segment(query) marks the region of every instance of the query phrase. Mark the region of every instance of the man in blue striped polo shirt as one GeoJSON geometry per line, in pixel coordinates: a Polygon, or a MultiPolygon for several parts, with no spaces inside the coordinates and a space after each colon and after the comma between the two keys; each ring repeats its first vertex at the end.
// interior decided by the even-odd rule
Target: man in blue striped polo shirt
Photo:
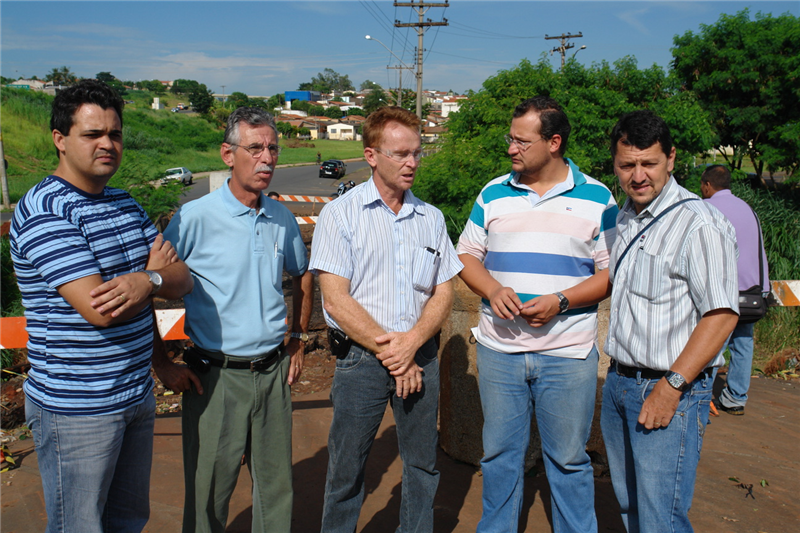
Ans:
{"type": "Polygon", "coordinates": [[[609,328],[604,350],[613,359],[603,389],[601,424],[613,485],[628,532],[692,532],[688,514],[692,501],[698,461],[709,412],[715,368],[723,364],[722,346],[738,322],[737,250],[735,229],[722,213],[679,185],[671,175],[677,154],[665,121],[647,109],[623,114],[611,132],[611,150],[615,173],[628,198],[617,218],[618,237],[612,251],[609,270],[612,289],[609,328]]]}
{"type": "Polygon", "coordinates": [[[433,502],[440,474],[436,468],[437,422],[439,388],[438,347],[434,337],[449,314],[453,299],[452,278],[462,269],[446,231],[443,215],[438,209],[417,199],[410,190],[421,158],[420,120],[407,110],[391,106],[374,111],[364,123],[364,155],[372,170],[372,178],[326,206],[321,212],[314,236],[310,269],[319,276],[326,321],[330,329],[331,349],[338,358],[330,397],[334,408],[328,443],[329,458],[321,531],[327,533],[352,533],[356,528],[364,493],[364,466],[388,403],[392,405],[397,428],[399,451],[403,463],[402,490],[399,531],[406,533],[430,533],[433,529],[433,502]]]}
{"type": "Polygon", "coordinates": [[[190,273],[129,193],[105,186],[122,163],[122,99],[104,83],[88,79],[60,92],[52,103],[51,130],[59,161],[56,171],[27,192],[15,209],[10,235],[12,255],[24,305],[29,336],[28,353],[31,369],[25,384],[27,422],[35,441],[48,518],[47,532],[107,533],[112,531],[141,532],[149,517],[149,487],[155,410],[150,360],[166,386],[180,392],[197,380],[188,369],[170,364],[155,326],[150,297],[154,294],[176,300],[192,289],[190,273]]]}
{"type": "Polygon", "coordinates": [[[515,108],[507,141],[513,172],[491,180],[480,193],[456,248],[465,267],[460,276],[483,301],[479,325],[473,331],[476,338],[480,393],[484,417],[483,440],[483,512],[478,532],[516,532],[523,495],[523,465],[529,443],[531,416],[535,413],[541,439],[544,463],[551,491],[553,530],[580,533],[596,531],[593,470],[586,448],[593,417],[599,355],[595,343],[597,324],[597,303],[608,295],[608,256],[615,237],[616,202],[607,187],[581,172],[572,161],[564,157],[572,126],[560,105],[551,98],[539,96],[525,100],[515,108]]]}

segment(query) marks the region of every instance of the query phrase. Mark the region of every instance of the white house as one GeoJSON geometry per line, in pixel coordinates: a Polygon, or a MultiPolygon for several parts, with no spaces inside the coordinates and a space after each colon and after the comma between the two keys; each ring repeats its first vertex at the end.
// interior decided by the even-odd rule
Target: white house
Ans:
{"type": "Polygon", "coordinates": [[[328,138],[334,140],[355,140],[355,129],[353,125],[338,123],[340,124],[328,125],[328,138]]]}

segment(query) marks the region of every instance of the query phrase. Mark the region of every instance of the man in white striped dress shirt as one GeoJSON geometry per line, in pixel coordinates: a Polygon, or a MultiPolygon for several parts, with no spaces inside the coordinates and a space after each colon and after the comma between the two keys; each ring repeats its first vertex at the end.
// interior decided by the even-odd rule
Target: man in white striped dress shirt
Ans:
{"type": "Polygon", "coordinates": [[[421,156],[420,121],[415,115],[398,107],[384,107],[370,115],[364,125],[364,152],[373,177],[326,206],[320,214],[313,241],[310,268],[319,278],[326,321],[329,327],[332,352],[338,357],[331,393],[334,410],[328,443],[329,460],[322,523],[323,532],[352,533],[356,527],[363,498],[365,463],[388,402],[392,405],[397,428],[399,452],[403,462],[403,484],[399,531],[425,533],[433,530],[433,501],[440,476],[436,469],[437,421],[439,382],[436,335],[451,310],[453,299],[452,279],[462,268],[447,234],[443,216],[438,209],[417,199],[410,191],[421,156]]]}
{"type": "Polygon", "coordinates": [[[644,110],[624,114],[611,132],[611,148],[615,173],[628,198],[617,219],[617,239],[611,253],[610,279],[613,284],[609,328],[604,351],[613,359],[604,388],[601,421],[612,481],[628,532],[693,531],[688,518],[704,431],[708,420],[715,368],[723,364],[721,349],[738,320],[737,252],[734,228],[720,212],[679,185],[671,175],[676,155],[666,123],[652,112],[644,110]],[[656,217],[664,216],[645,229],[656,217]]]}

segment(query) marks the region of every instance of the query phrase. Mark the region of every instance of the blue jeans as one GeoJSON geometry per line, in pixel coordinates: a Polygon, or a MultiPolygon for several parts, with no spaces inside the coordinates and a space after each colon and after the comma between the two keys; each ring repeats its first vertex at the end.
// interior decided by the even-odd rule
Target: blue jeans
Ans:
{"type": "Polygon", "coordinates": [[[37,454],[48,519],[46,532],[83,533],[141,532],[149,519],[149,496],[155,412],[155,398],[149,393],[142,403],[115,414],[92,416],[76,416],[55,414],[39,407],[30,400],[26,400],[26,422],[32,433],[37,454]]]}
{"type": "Polygon", "coordinates": [[[617,374],[612,365],[603,388],[601,423],[614,490],[621,509],[623,521],[629,533],[664,532],[676,533],[693,531],[688,515],[693,496],[697,467],[709,413],[712,390],[713,378],[702,375],[694,381],[690,389],[682,393],[678,407],[669,425],[658,429],[646,430],[637,420],[643,403],[658,381],[634,377],[629,378],[617,374]]]}
{"type": "Polygon", "coordinates": [[[753,349],[754,345],[753,338],[754,323],[748,324],[738,324],[732,333],[727,345],[731,354],[727,376],[727,383],[720,396],[720,400],[724,406],[729,407],[745,406],[748,398],[747,393],[749,389],[752,370],[753,349]]]}
{"type": "Polygon", "coordinates": [[[594,482],[591,462],[585,448],[589,437],[594,409],[597,381],[598,353],[594,347],[586,359],[572,359],[543,355],[533,352],[509,354],[494,351],[478,343],[477,348],[480,393],[484,418],[483,436],[484,456],[481,462],[483,474],[483,513],[477,532],[517,532],[523,496],[524,461],[530,438],[531,416],[535,412],[541,440],[546,473],[551,490],[552,523],[554,532],[586,532],[598,531],[594,508],[594,482]]]}
{"type": "Polygon", "coordinates": [[[331,395],[333,415],[328,442],[329,461],[326,482],[321,532],[350,533],[355,531],[363,499],[365,463],[389,401],[392,406],[397,430],[399,453],[403,462],[400,522],[397,532],[408,533],[424,533],[433,531],[433,501],[438,485],[439,473],[435,466],[438,440],[437,421],[439,390],[439,371],[436,343],[431,339],[417,351],[415,361],[424,371],[422,390],[409,396],[404,400],[396,395],[394,379],[377,358],[354,345],[347,356],[337,360],[331,395]]]}

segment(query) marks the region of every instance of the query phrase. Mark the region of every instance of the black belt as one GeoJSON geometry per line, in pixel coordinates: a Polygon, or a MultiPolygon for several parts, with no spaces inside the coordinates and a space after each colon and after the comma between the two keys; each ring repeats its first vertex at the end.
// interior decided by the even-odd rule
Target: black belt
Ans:
{"type": "MultiPolygon", "coordinates": [[[[627,366],[616,361],[612,360],[611,364],[611,368],[615,370],[620,375],[631,378],[635,378],[639,376],[643,379],[653,380],[662,378],[668,371],[655,370],[647,368],[627,366]]],[[[708,367],[701,372],[695,379],[705,376],[710,378],[713,374],[713,367],[708,367]]]]}
{"type": "Polygon", "coordinates": [[[262,355],[249,360],[235,359],[220,352],[210,352],[195,346],[191,348],[184,353],[184,360],[189,366],[198,371],[203,373],[207,372],[209,366],[231,369],[248,369],[252,372],[257,372],[266,370],[284,351],[284,346],[282,342],[277,347],[262,355]]]}

